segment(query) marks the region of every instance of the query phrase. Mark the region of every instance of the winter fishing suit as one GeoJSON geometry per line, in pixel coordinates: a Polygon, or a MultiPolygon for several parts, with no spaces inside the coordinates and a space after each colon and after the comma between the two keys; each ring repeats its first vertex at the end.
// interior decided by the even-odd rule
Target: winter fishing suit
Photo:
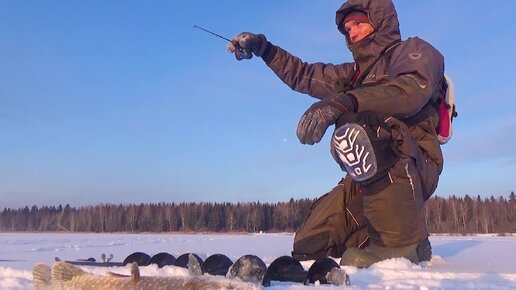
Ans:
{"type": "MultiPolygon", "coordinates": [[[[319,255],[339,255],[346,249],[360,246],[368,236],[370,248],[388,249],[395,254],[375,253],[372,262],[398,255],[395,249],[415,248],[421,241],[427,241],[428,233],[425,220],[424,201],[430,197],[435,190],[443,165],[443,158],[436,132],[438,117],[434,104],[441,90],[441,83],[444,77],[444,60],[442,55],[428,43],[416,37],[401,41],[398,19],[393,3],[389,0],[349,0],[336,11],[336,23],[338,28],[346,37],[348,46],[352,53],[354,62],[341,64],[307,63],[269,42],[262,58],[283,82],[294,90],[322,100],[335,97],[342,93],[355,97],[357,108],[356,113],[344,113],[336,124],[331,146],[332,154],[343,170],[349,173],[327,196],[341,195],[340,204],[345,215],[341,222],[348,228],[337,230],[338,235],[326,234],[311,235],[308,231],[318,231],[305,227],[312,217],[297,231],[293,255],[301,258],[313,258],[319,255]],[[355,157],[347,154],[340,147],[349,145],[344,139],[354,140],[352,134],[359,131],[366,137],[364,142],[376,156],[374,174],[360,176],[367,167],[361,168],[349,167],[349,161],[355,157]],[[375,31],[359,42],[351,44],[342,23],[346,15],[356,10],[366,12],[375,31]],[[326,239],[323,249],[310,248],[319,236],[326,239]],[[367,235],[355,236],[366,225],[367,235]]],[[[419,258],[408,257],[412,254],[402,254],[417,263],[419,258]]]]}

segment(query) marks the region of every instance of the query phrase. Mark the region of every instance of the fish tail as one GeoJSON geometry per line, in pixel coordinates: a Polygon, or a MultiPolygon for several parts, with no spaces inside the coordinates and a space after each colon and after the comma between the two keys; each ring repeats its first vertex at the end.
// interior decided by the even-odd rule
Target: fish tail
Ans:
{"type": "Polygon", "coordinates": [[[139,271],[138,264],[135,262],[133,262],[131,266],[131,278],[134,283],[138,283],[141,279],[141,276],[139,271]]]}
{"type": "Polygon", "coordinates": [[[64,282],[69,281],[75,277],[80,275],[84,275],[86,272],[79,268],[71,264],[64,262],[55,262],[52,268],[52,279],[57,282],[60,283],[64,282]]]}
{"type": "Polygon", "coordinates": [[[33,284],[36,290],[48,288],[47,287],[51,284],[51,281],[52,275],[50,266],[47,265],[42,263],[39,263],[34,266],[32,270],[33,276],[33,284]]]}

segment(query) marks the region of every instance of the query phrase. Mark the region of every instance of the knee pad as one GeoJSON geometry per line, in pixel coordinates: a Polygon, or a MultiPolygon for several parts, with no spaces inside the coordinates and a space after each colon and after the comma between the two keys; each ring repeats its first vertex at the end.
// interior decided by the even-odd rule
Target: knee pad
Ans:
{"type": "Polygon", "coordinates": [[[388,178],[388,171],[399,159],[400,155],[391,138],[391,129],[382,117],[373,113],[359,113],[347,117],[347,119],[338,126],[333,135],[331,143],[332,154],[334,158],[341,167],[342,170],[347,172],[361,187],[367,193],[373,194],[381,190],[391,183],[390,178],[388,178]]]}
{"type": "Polygon", "coordinates": [[[365,129],[360,125],[353,123],[347,123],[336,130],[332,139],[333,145],[338,158],[342,162],[339,162],[351,176],[355,181],[359,182],[367,180],[375,176],[378,170],[377,158],[372,144],[365,129]]]}

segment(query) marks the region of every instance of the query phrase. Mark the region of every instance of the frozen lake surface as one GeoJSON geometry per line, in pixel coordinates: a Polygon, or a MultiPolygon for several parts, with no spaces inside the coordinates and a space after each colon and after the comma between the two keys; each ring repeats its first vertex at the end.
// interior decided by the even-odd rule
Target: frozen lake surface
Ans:
{"type": "MultiPolygon", "coordinates": [[[[168,252],[176,257],[187,252],[194,252],[204,259],[213,254],[221,253],[226,255],[234,261],[245,254],[254,254],[263,259],[267,265],[281,255],[290,255],[293,239],[293,234],[122,234],[16,233],[0,233],[0,289],[33,289],[31,268],[37,263],[41,262],[51,265],[56,257],[66,260],[72,260],[93,257],[99,260],[102,253],[115,255],[113,261],[121,261],[131,253],[139,251],[152,255],[161,252],[168,252]]],[[[343,267],[349,275],[352,285],[347,288],[363,289],[365,288],[402,289],[516,289],[516,236],[493,236],[484,235],[467,237],[445,236],[430,236],[433,249],[433,259],[420,265],[414,265],[404,259],[391,259],[376,264],[367,269],[357,269],[353,267],[343,267]]],[[[159,276],[186,275],[186,271],[179,271],[175,268],[169,267],[159,269],[154,265],[140,268],[143,276],[159,276]]],[[[123,267],[104,268],[82,267],[87,271],[101,275],[113,270],[118,273],[129,274],[129,266],[123,267]]],[[[287,282],[275,282],[268,289],[306,289],[306,286],[287,282]]],[[[312,285],[309,289],[331,289],[337,287],[329,285],[312,285]]],[[[313,261],[305,261],[303,265],[307,270],[313,261]]]]}

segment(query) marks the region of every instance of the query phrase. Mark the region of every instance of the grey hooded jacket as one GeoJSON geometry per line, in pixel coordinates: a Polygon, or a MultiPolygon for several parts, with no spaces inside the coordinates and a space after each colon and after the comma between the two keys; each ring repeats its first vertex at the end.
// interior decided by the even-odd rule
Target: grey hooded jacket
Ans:
{"type": "Polygon", "coordinates": [[[348,44],[354,59],[353,63],[334,64],[328,63],[306,63],[279,47],[269,44],[262,58],[283,82],[295,91],[307,94],[318,99],[333,98],[341,92],[335,90],[334,85],[337,81],[349,82],[359,69],[358,79],[362,80],[345,93],[357,98],[358,111],[370,111],[385,114],[407,122],[420,146],[441,171],[443,164],[443,158],[435,130],[438,123],[437,113],[431,103],[436,101],[441,88],[441,84],[444,74],[444,59],[438,50],[423,40],[416,37],[401,41],[399,25],[395,8],[390,0],[349,0],[336,11],[336,26],[342,31],[341,24],[346,14],[354,10],[360,10],[367,13],[374,28],[374,32],[356,44],[348,44]],[[374,63],[367,75],[363,75],[365,70],[374,63]],[[413,120],[417,120],[415,125],[413,120]]]}

